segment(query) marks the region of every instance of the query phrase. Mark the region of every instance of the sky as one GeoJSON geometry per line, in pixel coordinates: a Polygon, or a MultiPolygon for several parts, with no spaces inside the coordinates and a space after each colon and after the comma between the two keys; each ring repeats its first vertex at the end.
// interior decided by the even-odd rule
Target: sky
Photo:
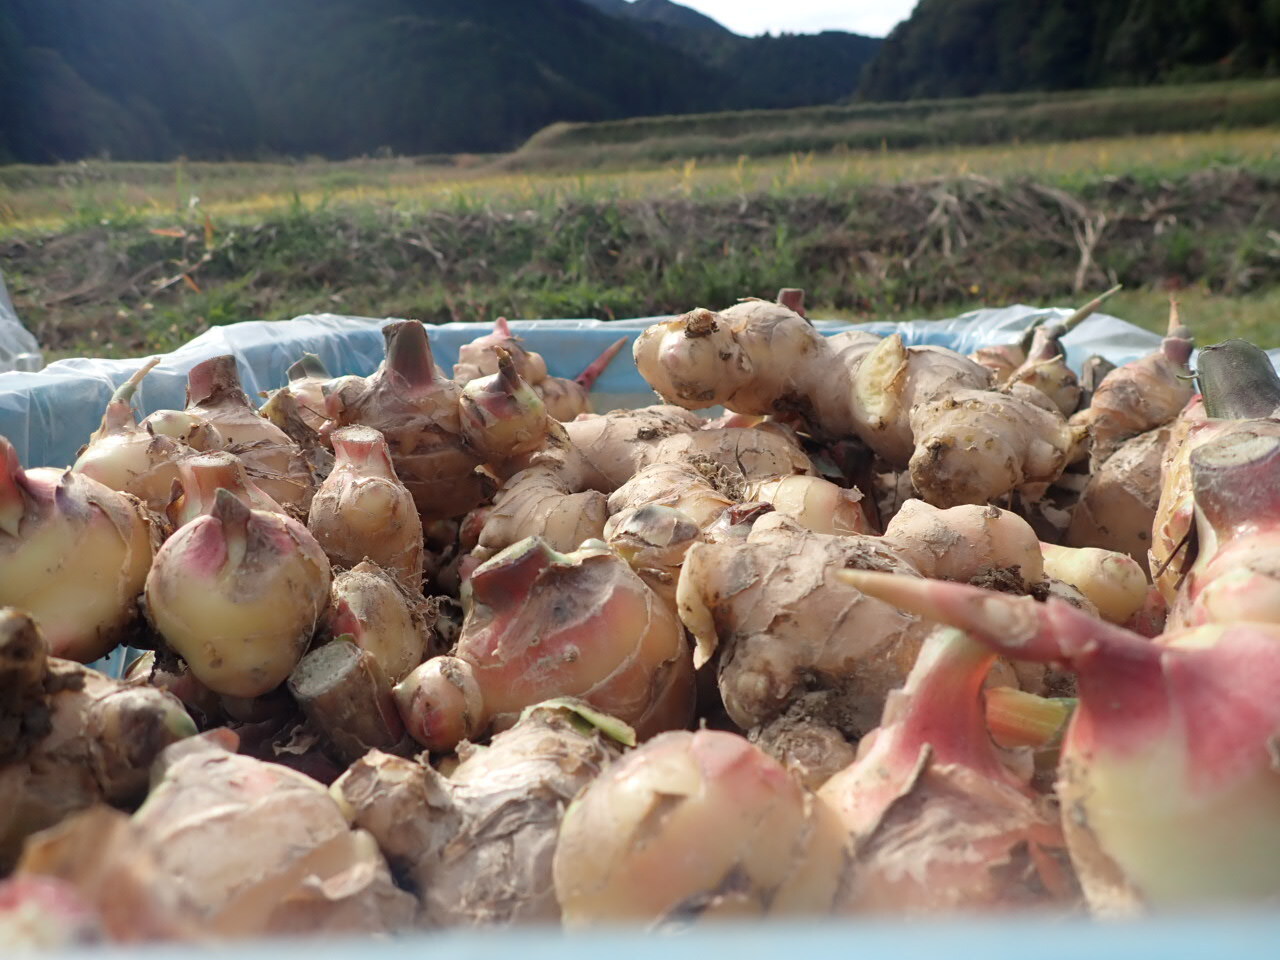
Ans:
{"type": "Polygon", "coordinates": [[[714,18],[734,32],[748,36],[769,32],[813,33],[826,29],[837,29],[878,37],[885,36],[900,20],[907,19],[917,0],[676,0],[684,5],[700,11],[714,18]]]}

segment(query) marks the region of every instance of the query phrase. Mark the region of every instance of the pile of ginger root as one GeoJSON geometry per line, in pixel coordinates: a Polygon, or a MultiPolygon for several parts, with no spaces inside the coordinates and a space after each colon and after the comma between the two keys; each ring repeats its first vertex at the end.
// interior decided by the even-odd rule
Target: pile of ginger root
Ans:
{"type": "Polygon", "coordinates": [[[1163,903],[1104,835],[1064,821],[1058,790],[1090,692],[1076,647],[1040,647],[1051,627],[1157,645],[1167,622],[1194,628],[1224,605],[1199,557],[1226,541],[1196,539],[1204,475],[1269,456],[1280,393],[1246,350],[1213,355],[1248,367],[1277,403],[1202,402],[1189,370],[1192,342],[1174,307],[1160,347],[1117,369],[1099,359],[1073,371],[1061,341],[1103,302],[1035,322],[1018,341],[965,354],[857,331],[827,335],[805,317],[802,291],[784,290],[776,302],[752,299],[655,323],[633,340],[632,357],[659,402],[637,409],[589,412],[591,388],[620,345],[574,379],[561,379],[504,320],[467,347],[449,376],[417,320],[387,323],[385,360],[371,375],[334,374],[308,355],[260,408],[241,388],[234,357],[211,358],[190,371],[187,407],[139,417],[132,404],[151,364],[119,387],[74,465],[30,468],[0,439],[0,943],[39,946],[392,932],[532,923],[665,929],[726,918],[910,915],[1024,909],[1060,914],[1135,912],[1163,903]],[[86,667],[121,645],[133,652],[119,678],[86,667]],[[1248,423],[1246,440],[1203,423],[1248,423]],[[1228,441],[1245,451],[1212,457],[1228,441]]]}

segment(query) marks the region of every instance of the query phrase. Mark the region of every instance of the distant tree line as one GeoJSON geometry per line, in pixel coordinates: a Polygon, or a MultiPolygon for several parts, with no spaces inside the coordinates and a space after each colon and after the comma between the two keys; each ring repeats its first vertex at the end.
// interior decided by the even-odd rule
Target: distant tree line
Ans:
{"type": "Polygon", "coordinates": [[[1063,89],[1241,77],[1280,72],[1280,0],[954,0],[920,0],[912,15],[889,35],[876,57],[865,70],[858,92],[859,99],[884,100],[968,96],[986,92],[1063,89]]]}

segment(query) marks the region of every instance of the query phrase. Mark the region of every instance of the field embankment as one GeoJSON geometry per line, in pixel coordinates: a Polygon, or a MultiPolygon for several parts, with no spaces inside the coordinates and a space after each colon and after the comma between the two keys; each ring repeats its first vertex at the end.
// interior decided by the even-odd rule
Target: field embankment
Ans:
{"type": "Polygon", "coordinates": [[[803,285],[821,314],[925,316],[988,303],[1078,301],[1115,282],[1148,290],[1120,314],[1156,322],[1164,289],[1190,289],[1203,310],[1187,317],[1209,338],[1235,333],[1276,341],[1275,311],[1280,287],[1280,172],[1273,159],[1251,163],[1203,164],[1155,173],[1001,178],[972,173],[905,182],[834,181],[737,192],[717,180],[699,189],[676,177],[661,190],[539,195],[534,202],[458,193],[453,202],[413,207],[394,202],[288,206],[249,218],[213,217],[194,205],[185,217],[130,215],[103,223],[77,221],[54,233],[12,232],[0,245],[0,260],[21,314],[54,353],[135,354],[169,349],[211,325],[247,319],[279,319],[311,311],[417,317],[428,321],[490,320],[494,317],[642,316],[728,303],[745,294],[766,295],[783,285],[803,285]],[[1218,296],[1233,297],[1234,318],[1215,312],[1218,296]]]}
{"type": "Polygon", "coordinates": [[[839,150],[903,150],[951,146],[1061,141],[1196,131],[1237,129],[1280,125],[1280,79],[1206,84],[988,95],[970,98],[867,103],[782,110],[758,110],[695,115],[651,117],[592,123],[558,123],[537,133],[517,151],[499,162],[514,170],[622,168],[696,158],[703,160],[839,150]]]}

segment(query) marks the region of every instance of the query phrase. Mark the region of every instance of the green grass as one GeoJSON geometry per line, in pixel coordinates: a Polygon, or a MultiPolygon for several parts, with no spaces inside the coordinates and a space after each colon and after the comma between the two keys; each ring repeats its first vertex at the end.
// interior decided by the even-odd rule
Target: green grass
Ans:
{"type": "Polygon", "coordinates": [[[1068,187],[1118,174],[1158,180],[1217,165],[1243,165],[1260,172],[1280,171],[1280,139],[1273,130],[1234,130],[1037,144],[1006,144],[898,151],[881,149],[714,162],[689,161],[619,171],[518,173],[499,169],[483,158],[457,158],[448,165],[403,159],[285,164],[138,163],[120,164],[98,161],[52,167],[0,166],[0,240],[58,233],[70,228],[148,223],[154,226],[199,226],[207,214],[218,228],[247,224],[282,213],[339,209],[395,210],[407,215],[442,210],[457,212],[493,208],[547,212],[569,202],[605,203],[679,198],[716,201],[760,194],[796,196],[840,193],[876,184],[902,184],[934,178],[978,175],[1000,179],[1028,177],[1068,187]]]}
{"type": "MultiPolygon", "coordinates": [[[[1130,289],[1112,310],[1156,328],[1163,322],[1165,289],[1187,290],[1212,337],[1241,332],[1272,346],[1280,342],[1275,291],[1280,287],[1280,139],[1269,128],[909,150],[880,149],[703,163],[695,160],[630,170],[519,173],[497,167],[491,158],[441,158],[257,164],[85,164],[0,168],[0,263],[20,313],[53,355],[134,355],[171,349],[211,326],[249,319],[280,319],[316,311],[447,320],[491,320],[494,316],[610,318],[676,312],[799,284],[820,313],[864,318],[946,316],[983,304],[1072,304],[1120,280],[1130,289]]],[[[1032,105],[1047,99],[1022,96],[1003,99],[1032,105]]]]}
{"type": "Polygon", "coordinates": [[[760,110],[697,115],[650,117],[594,123],[558,123],[535,134],[520,150],[499,162],[508,169],[531,170],[614,168],[697,159],[701,161],[841,150],[896,150],[1141,136],[1154,134],[1280,126],[1280,79],[1224,83],[1041,93],[1002,94],[963,99],[873,103],[780,110],[760,110]]]}
{"type": "Polygon", "coordinates": [[[200,207],[160,219],[125,210],[118,219],[87,217],[51,234],[23,233],[0,245],[0,261],[21,314],[47,347],[66,354],[138,354],[170,349],[210,326],[246,319],[278,319],[318,311],[450,321],[516,317],[643,316],[727,304],[744,295],[769,295],[782,286],[803,285],[817,309],[856,317],[947,315],[980,303],[1073,303],[1119,280],[1135,290],[1201,289],[1209,330],[1252,329],[1270,346],[1280,335],[1266,317],[1280,282],[1280,168],[1261,162],[1208,165],[1169,175],[1134,166],[1127,173],[1046,178],[964,175],[905,182],[861,180],[806,182],[806,165],[796,163],[788,179],[750,192],[689,180],[662,191],[550,191],[522,200],[463,191],[431,204],[336,201],[311,206],[300,195],[260,216],[209,216],[200,207]]]}

